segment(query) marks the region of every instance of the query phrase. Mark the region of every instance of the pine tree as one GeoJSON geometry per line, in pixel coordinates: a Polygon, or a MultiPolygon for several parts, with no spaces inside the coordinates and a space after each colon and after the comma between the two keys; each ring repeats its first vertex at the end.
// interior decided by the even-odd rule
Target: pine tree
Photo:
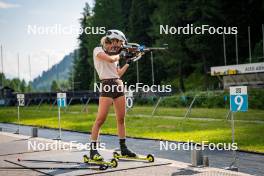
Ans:
{"type": "Polygon", "coordinates": [[[185,43],[186,37],[185,35],[175,35],[160,33],[160,24],[164,27],[169,26],[167,27],[179,26],[183,26],[187,23],[185,19],[186,8],[189,2],[181,0],[177,1],[172,1],[166,0],[168,1],[154,1],[157,6],[154,13],[152,17],[153,24],[152,31],[152,36],[156,38],[156,43],[159,44],[165,43],[169,45],[169,50],[157,59],[160,75],[163,76],[158,78],[164,81],[162,82],[172,82],[173,80],[177,80],[177,84],[172,86],[182,91],[186,91],[185,90],[184,82],[185,72],[187,68],[186,64],[191,64],[190,59],[186,52],[186,47],[185,43]]]}
{"type": "MultiPolygon", "coordinates": [[[[90,39],[88,35],[84,31],[79,37],[80,42],[79,49],[75,52],[74,67],[74,86],[76,90],[85,90],[89,89],[89,86],[92,80],[92,74],[93,76],[92,67],[90,63],[89,60],[90,56],[91,58],[92,50],[89,49],[88,45],[90,41],[89,39],[90,39]]],[[[84,9],[83,16],[81,19],[81,26],[84,30],[87,27],[91,26],[90,23],[91,11],[88,3],[86,3],[84,9]]]]}
{"type": "MultiPolygon", "coordinates": [[[[210,66],[214,65],[215,60],[219,60],[219,54],[212,52],[216,49],[220,50],[219,45],[222,41],[222,37],[216,34],[214,35],[207,33],[204,34],[200,35],[195,34],[191,35],[186,39],[185,44],[187,49],[187,53],[188,53],[192,60],[192,64],[193,70],[198,71],[198,73],[202,73],[204,76],[203,87],[205,90],[208,86],[208,74],[206,73],[210,71],[210,66]]],[[[221,22],[221,18],[219,13],[220,11],[220,6],[219,1],[215,0],[210,1],[206,1],[192,0],[187,7],[186,12],[186,20],[194,26],[200,26],[204,25],[217,26],[221,22]]]]}
{"type": "Polygon", "coordinates": [[[22,92],[25,92],[26,90],[26,83],[24,79],[21,81],[20,88],[21,93],[22,92]]]}
{"type": "MultiPolygon", "coordinates": [[[[152,23],[150,18],[154,10],[154,8],[153,4],[148,1],[133,0],[131,5],[129,19],[127,37],[128,35],[129,42],[136,43],[147,46],[151,46],[153,44],[153,40],[149,34],[151,30],[152,23]]],[[[147,84],[151,84],[151,69],[150,65],[151,65],[150,55],[149,54],[145,55],[142,59],[138,61],[139,75],[139,82],[147,84]]],[[[132,83],[136,83],[137,81],[137,71],[136,64],[138,63],[133,63],[129,68],[129,69],[125,75],[125,81],[131,84],[132,83]]]]}
{"type": "Polygon", "coordinates": [[[26,92],[32,92],[33,90],[32,85],[32,81],[29,81],[29,82],[26,88],[26,92]]]}
{"type": "Polygon", "coordinates": [[[51,85],[51,89],[50,87],[51,91],[55,92],[60,90],[58,85],[56,81],[54,80],[53,80],[51,85]]]}
{"type": "Polygon", "coordinates": [[[0,82],[1,80],[0,84],[2,88],[3,86],[4,88],[6,79],[4,73],[0,73],[0,82]]]}
{"type": "MultiPolygon", "coordinates": [[[[126,7],[130,5],[121,0],[115,0],[111,1],[105,0],[96,0],[94,8],[92,12],[87,2],[84,9],[83,16],[81,19],[81,25],[83,29],[86,27],[95,27],[94,31],[98,32],[100,27],[104,27],[105,31],[111,29],[116,29],[124,31],[125,27],[127,24],[127,14],[122,13],[127,9],[122,9],[122,7],[126,7]]],[[[93,74],[94,76],[93,55],[93,49],[99,45],[101,37],[106,34],[101,34],[91,35],[83,33],[79,36],[80,43],[79,48],[75,53],[74,65],[73,70],[70,74],[73,72],[73,77],[69,78],[74,81],[74,89],[79,90],[88,89],[93,87],[92,84],[94,81],[93,74]]]]}

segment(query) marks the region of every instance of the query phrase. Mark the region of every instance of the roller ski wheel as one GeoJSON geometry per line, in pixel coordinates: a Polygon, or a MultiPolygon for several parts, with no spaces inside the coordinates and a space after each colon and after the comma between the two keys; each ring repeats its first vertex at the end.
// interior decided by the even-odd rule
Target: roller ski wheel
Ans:
{"type": "Polygon", "coordinates": [[[108,167],[115,168],[118,166],[118,162],[117,159],[113,158],[111,161],[97,160],[90,159],[87,155],[85,155],[83,156],[84,162],[84,163],[96,165],[98,165],[100,170],[106,170],[108,167]]]}
{"type": "Polygon", "coordinates": [[[117,152],[113,152],[113,158],[118,159],[120,158],[118,157],[122,156],[117,152]]]}
{"type": "Polygon", "coordinates": [[[108,169],[108,165],[100,165],[99,168],[99,170],[104,170],[108,169]]]}
{"type": "Polygon", "coordinates": [[[150,162],[154,162],[155,160],[153,155],[152,154],[148,154],[147,157],[148,161],[150,162]]]}
{"type": "Polygon", "coordinates": [[[112,160],[111,158],[111,163],[113,168],[116,168],[118,165],[118,160],[114,158],[112,160]]]}
{"type": "Polygon", "coordinates": [[[113,157],[116,159],[120,160],[124,159],[133,160],[140,160],[144,161],[153,162],[155,161],[154,155],[150,154],[149,153],[146,157],[144,156],[136,156],[134,157],[124,156],[117,152],[113,152],[113,157]]]}

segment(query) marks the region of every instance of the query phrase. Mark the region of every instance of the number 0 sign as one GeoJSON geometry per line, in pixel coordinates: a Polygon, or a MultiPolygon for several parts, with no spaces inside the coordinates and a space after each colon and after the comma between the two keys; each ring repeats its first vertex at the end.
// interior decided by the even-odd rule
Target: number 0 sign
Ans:
{"type": "Polygon", "coordinates": [[[235,87],[230,87],[230,110],[233,112],[237,112],[241,111],[244,112],[248,110],[248,102],[247,87],[245,86],[237,86],[235,87]]]}

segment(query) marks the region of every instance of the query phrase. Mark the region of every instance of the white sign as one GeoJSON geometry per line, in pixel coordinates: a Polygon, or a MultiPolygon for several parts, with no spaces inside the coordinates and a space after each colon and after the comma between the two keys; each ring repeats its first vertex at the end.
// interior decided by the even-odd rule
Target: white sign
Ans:
{"type": "Polygon", "coordinates": [[[57,93],[57,99],[66,98],[66,93],[57,93]]]}
{"type": "Polygon", "coordinates": [[[23,98],[25,98],[24,94],[17,94],[18,107],[19,106],[25,106],[25,99],[23,98]]]}
{"type": "Polygon", "coordinates": [[[128,108],[132,108],[133,106],[133,91],[125,91],[126,103],[126,107],[128,108]]]}
{"type": "Polygon", "coordinates": [[[57,93],[57,103],[58,107],[66,107],[67,105],[66,93],[57,93]]]}
{"type": "Polygon", "coordinates": [[[237,112],[241,111],[244,112],[248,110],[248,99],[247,90],[247,86],[236,86],[234,87],[230,87],[230,110],[233,112],[237,112]]]}
{"type": "Polygon", "coordinates": [[[230,87],[230,95],[236,95],[247,94],[247,86],[233,86],[235,87],[230,87]]]}
{"type": "Polygon", "coordinates": [[[222,75],[234,75],[238,74],[255,73],[264,72],[264,62],[259,62],[261,63],[242,64],[237,65],[219,66],[215,67],[211,67],[211,76],[222,75]]]}
{"type": "Polygon", "coordinates": [[[133,97],[133,91],[125,91],[125,96],[128,97],[133,97]]]}
{"type": "Polygon", "coordinates": [[[24,94],[17,94],[17,99],[24,99],[24,94]]]}

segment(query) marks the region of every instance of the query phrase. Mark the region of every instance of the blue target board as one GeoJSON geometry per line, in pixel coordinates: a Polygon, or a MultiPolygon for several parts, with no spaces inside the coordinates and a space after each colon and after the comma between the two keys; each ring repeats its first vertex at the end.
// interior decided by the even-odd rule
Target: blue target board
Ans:
{"type": "Polygon", "coordinates": [[[66,107],[67,105],[66,93],[57,93],[57,103],[58,107],[66,107]]]}
{"type": "Polygon", "coordinates": [[[247,90],[247,86],[233,86],[235,87],[230,87],[230,110],[233,112],[244,112],[248,111],[248,99],[247,90]]]}

